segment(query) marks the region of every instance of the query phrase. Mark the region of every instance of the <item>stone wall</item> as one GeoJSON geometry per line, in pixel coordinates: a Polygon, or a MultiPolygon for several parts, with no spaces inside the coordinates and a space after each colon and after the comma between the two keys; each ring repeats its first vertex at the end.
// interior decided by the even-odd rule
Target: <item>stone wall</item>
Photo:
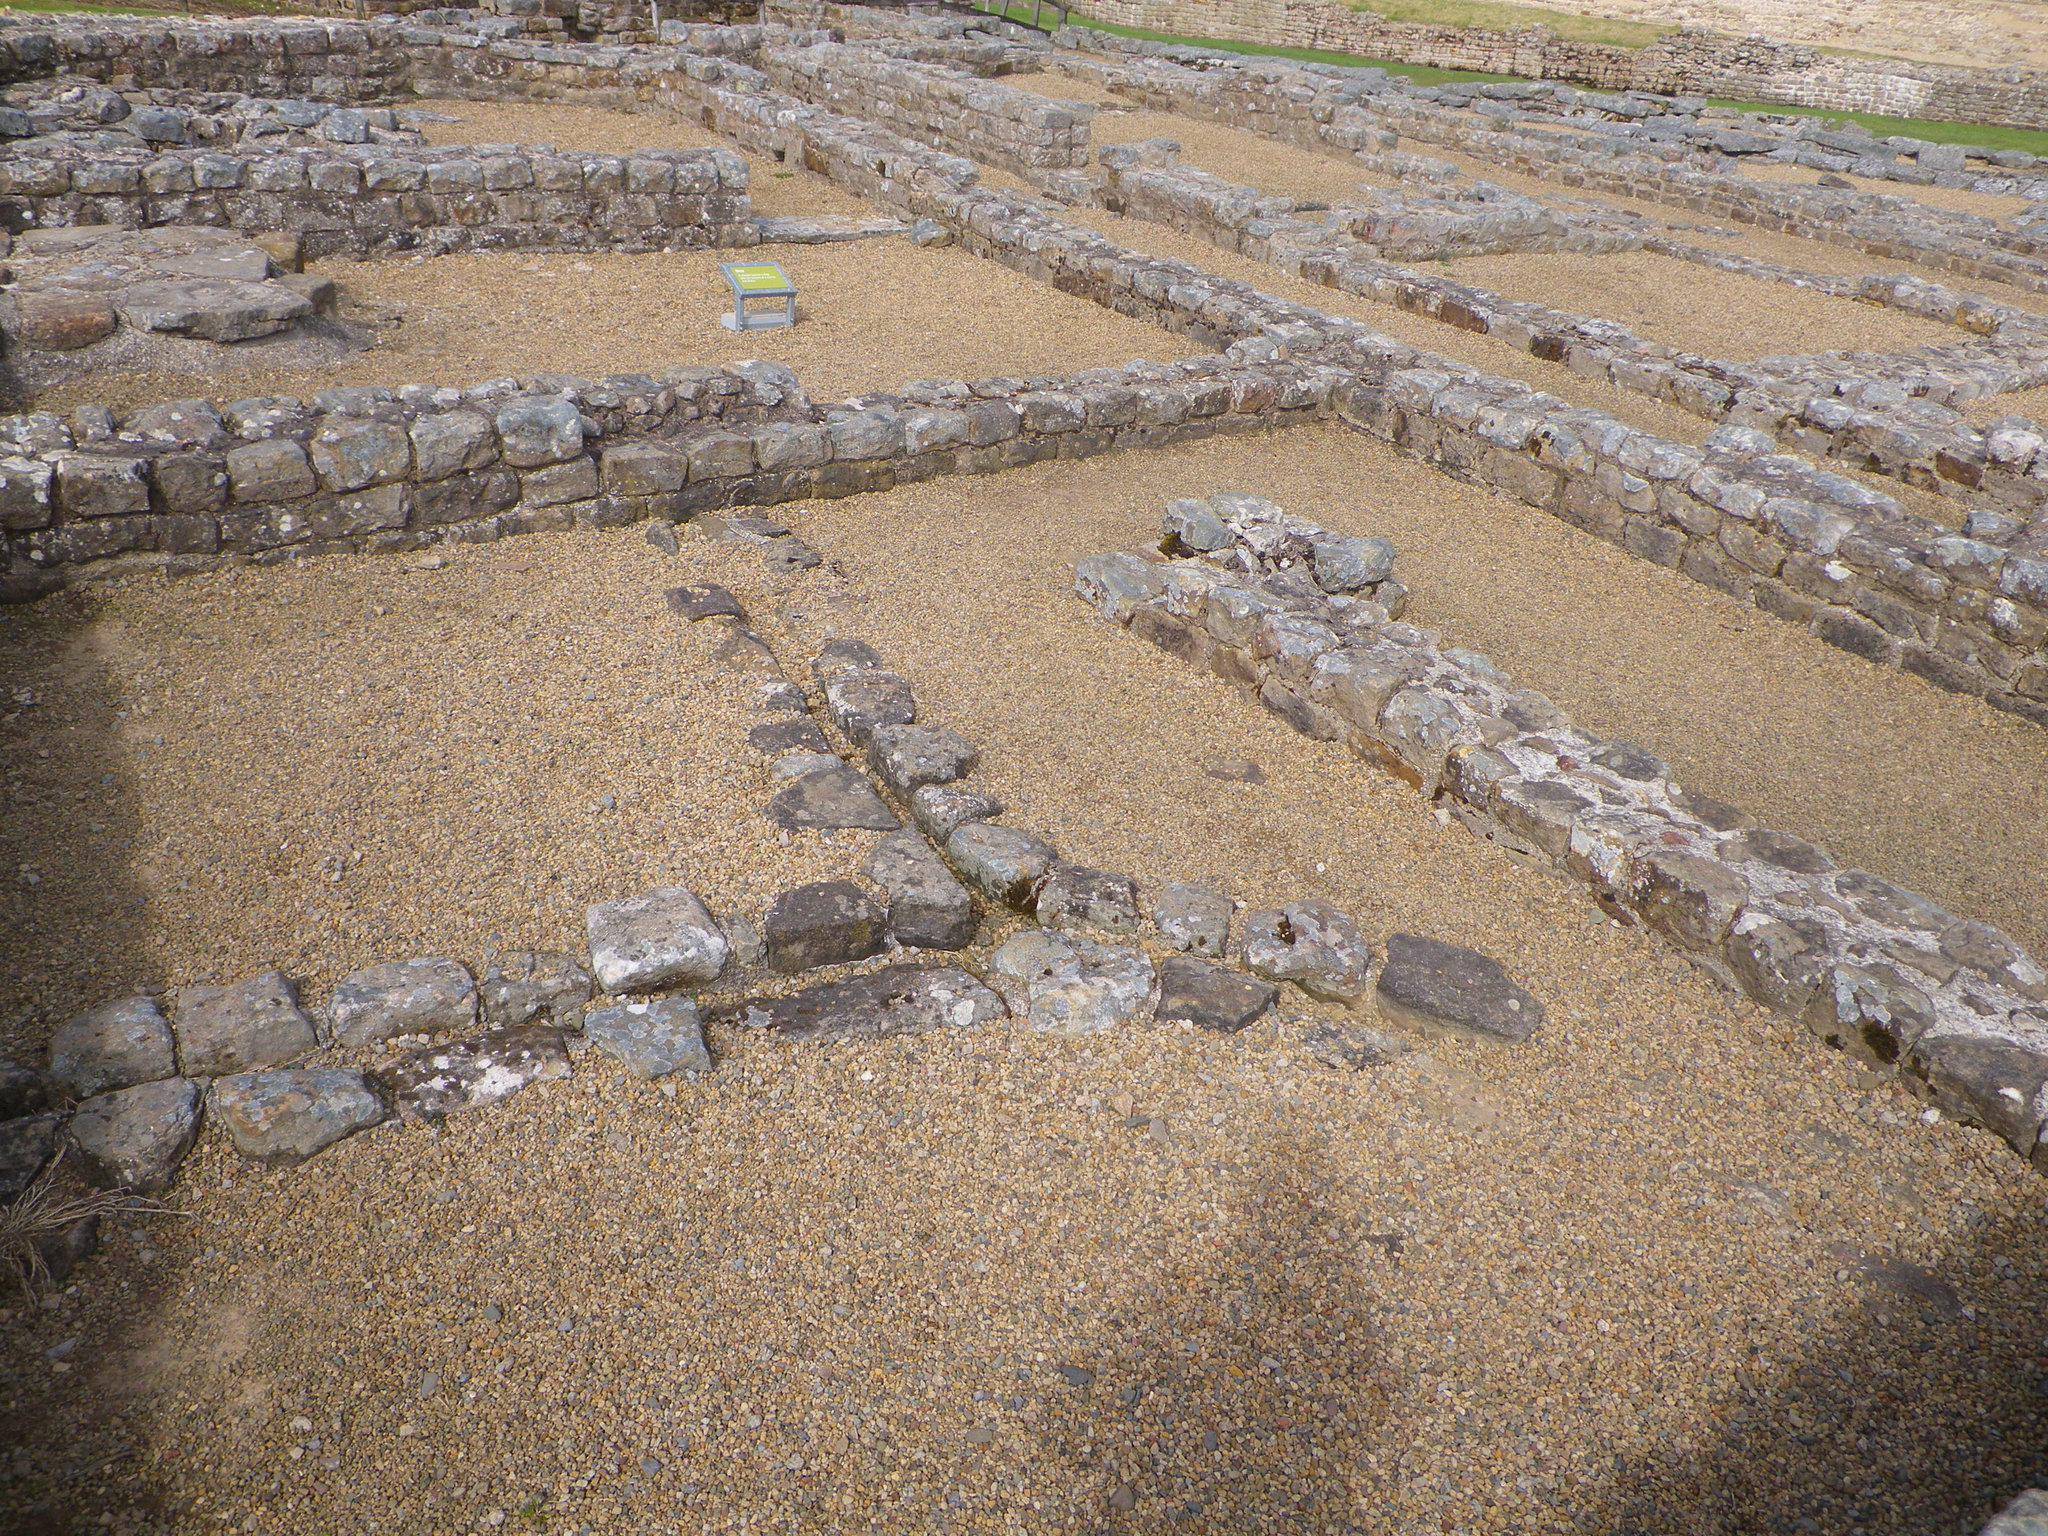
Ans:
{"type": "MultiPolygon", "coordinates": [[[[1519,862],[1551,870],[1587,889],[1615,920],[1646,927],[1717,979],[1878,1068],[1891,1068],[1945,1113],[1988,1128],[2048,1172],[2048,971],[2005,935],[1861,870],[1841,870],[1821,848],[1761,826],[1737,809],[1687,792],[1651,753],[1578,730],[1548,699],[1517,686],[1488,660],[1394,618],[1376,601],[1334,603],[1290,573],[1311,566],[1312,528],[1277,516],[1210,518],[1204,548],[1220,524],[1267,558],[1248,560],[1237,546],[1197,555],[1168,523],[1173,560],[1150,551],[1080,561],[1075,590],[1101,613],[1181,659],[1230,681],[1306,736],[1346,744],[1357,756],[1402,778],[1519,862]]],[[[1228,511],[1251,498],[1212,497],[1228,511]]]]}
{"type": "Polygon", "coordinates": [[[2018,69],[1995,71],[1829,55],[1807,46],[1679,32],[1639,49],[1568,40],[1537,26],[1503,31],[1395,22],[1327,0],[1094,0],[1086,14],[1101,21],[1188,37],[1225,39],[1332,51],[1416,65],[1570,81],[1603,89],[1630,89],[2028,128],[2048,128],[2048,77],[2018,69]]]}
{"type": "Polygon", "coordinates": [[[467,390],[425,387],[332,389],[311,400],[181,401],[140,411],[118,422],[101,408],[0,419],[0,516],[17,598],[85,575],[135,569],[192,570],[243,557],[265,562],[323,553],[404,549],[447,540],[486,542],[522,532],[686,518],[706,510],[860,493],[950,473],[985,473],[1045,460],[1287,426],[1327,414],[1339,376],[1288,361],[1211,357],[1083,374],[1034,388],[1012,381],[926,383],[902,396],[814,408],[786,368],[758,363],[733,372],[687,367],[648,377],[502,379],[467,390]]]}
{"type": "Polygon", "coordinates": [[[193,150],[82,153],[73,146],[52,146],[44,157],[30,140],[0,164],[0,227],[6,230],[99,224],[130,228],[189,223],[296,235],[308,258],[340,253],[360,257],[395,251],[523,248],[645,250],[755,244],[746,161],[730,151],[646,149],[629,156],[558,154],[514,147],[498,153],[382,146],[301,148],[257,154],[193,150]]]}
{"type": "Polygon", "coordinates": [[[869,122],[914,141],[966,155],[978,161],[1026,173],[1087,165],[1091,106],[1061,102],[947,69],[884,56],[871,50],[839,45],[819,45],[801,48],[763,47],[758,62],[774,87],[813,104],[869,122]]]}

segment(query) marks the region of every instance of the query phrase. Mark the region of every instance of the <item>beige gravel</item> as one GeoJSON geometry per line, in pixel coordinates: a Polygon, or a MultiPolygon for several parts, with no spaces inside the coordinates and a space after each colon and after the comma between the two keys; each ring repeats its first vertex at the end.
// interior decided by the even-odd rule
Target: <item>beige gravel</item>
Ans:
{"type": "Polygon", "coordinates": [[[2023,416],[2038,421],[2048,420],[2048,385],[2032,389],[1985,397],[1965,403],[1959,408],[1968,420],[1977,425],[1983,426],[2005,415],[2023,416]]]}
{"type": "Polygon", "coordinates": [[[1576,314],[1595,315],[1625,324],[1641,337],[1709,357],[1745,361],[1769,354],[1810,354],[1836,350],[1894,353],[1921,346],[1950,346],[1964,338],[1954,327],[1917,316],[1729,273],[1648,252],[1619,252],[1604,254],[1507,254],[1460,259],[1447,265],[1455,279],[1576,314]]]}
{"type": "MultiPolygon", "coordinates": [[[[2003,223],[2031,206],[2025,199],[1956,188],[1934,187],[1852,175],[1839,175],[1836,179],[1848,182],[1857,191],[1905,198],[1928,207],[1977,214],[2003,223]]],[[[1738,161],[1738,173],[1760,181],[1788,184],[1817,184],[1824,173],[1811,167],[1745,159],[1738,161]]]]}
{"type": "Polygon", "coordinates": [[[681,364],[717,366],[758,357],[789,363],[819,401],[892,388],[919,377],[983,377],[1009,373],[1054,375],[1141,358],[1174,359],[1206,350],[1194,343],[1049,289],[955,248],[922,249],[892,237],[846,244],[764,246],[751,253],[712,251],[638,255],[459,254],[408,262],[316,262],[341,288],[341,318],[360,324],[377,339],[375,346],[320,370],[277,369],[266,353],[209,348],[224,355],[189,374],[131,373],[75,382],[44,392],[39,407],[62,410],[97,400],[124,409],[164,398],[200,394],[219,399],[271,393],[304,394],[343,384],[427,382],[460,386],[507,374],[634,372],[681,364]],[[719,326],[732,301],[718,266],[740,253],[780,261],[799,289],[796,327],[735,334],[719,326]]]}
{"type": "MultiPolygon", "coordinates": [[[[1523,672],[1600,726],[1599,688],[1674,686],[1650,657],[1713,658],[1708,694],[1770,652],[1773,633],[1710,630],[1717,600],[1508,506],[1466,502],[1456,537],[1496,580],[1442,590],[1455,564],[1425,530],[1469,494],[1337,430],[1317,429],[786,509],[842,570],[771,582],[745,551],[699,543],[660,563],[629,532],[516,540],[417,578],[363,561],[235,577],[245,623],[283,592],[330,685],[357,678],[317,592],[433,580],[452,610],[398,629],[420,720],[453,707],[456,729],[536,709],[582,749],[554,765],[456,739],[455,770],[485,792],[504,763],[519,788],[393,806],[423,847],[387,902],[434,914],[436,943],[498,923],[549,938],[509,881],[477,881],[454,838],[530,878],[551,865],[636,876],[647,856],[578,855],[585,797],[605,783],[743,812],[714,788],[731,755],[670,625],[649,641],[654,594],[682,572],[732,581],[793,660],[827,630],[867,635],[916,680],[928,713],[981,743],[987,780],[1071,854],[1159,879],[1203,878],[1253,903],[1315,892],[1356,911],[1375,940],[1398,927],[1482,945],[1548,1001],[1546,1029],[1512,1053],[1446,1046],[1355,1077],[1311,1066],[1296,1043],[1302,1007],[1231,1040],[1155,1028],[1069,1044],[986,1035],[801,1052],[719,1033],[720,1073],[669,1097],[585,1056],[577,1075],[429,1133],[376,1132],[296,1172],[256,1173],[208,1140],[174,1196],[193,1219],[123,1227],[57,1306],[5,1321],[0,1394],[17,1447],[4,1492],[30,1518],[131,1531],[753,1530],[1565,1532],[1784,1528],[1912,1533],[1974,1521],[2033,1474],[2044,1186],[1982,1133],[1918,1121],[1912,1100],[1742,1006],[1551,880],[1518,870],[1381,778],[1097,620],[1065,592],[1072,557],[1140,538],[1172,491],[1253,485],[1344,528],[1394,530],[1428,618],[1477,643],[1487,612],[1563,653],[1523,672]],[[460,655],[468,626],[523,607],[557,646],[502,683],[460,655]],[[1614,648],[1621,587],[1638,594],[1639,651],[1614,648]],[[1218,757],[1261,762],[1259,787],[1205,776],[1218,757]]],[[[615,844],[734,885],[797,875],[768,848],[632,800],[615,844]]],[[[310,806],[330,761],[356,780],[397,777],[373,755],[392,734],[321,714],[269,741],[278,795],[310,806]]],[[[1778,749],[1793,782],[1824,785],[1830,730],[1856,712],[1840,677],[1816,684],[1778,749]]],[[[17,655],[84,657],[87,635],[208,588],[132,586],[17,655]]],[[[38,716],[37,738],[67,752],[113,730],[80,679],[38,716]]],[[[1967,847],[1857,763],[1899,837],[1967,847]]],[[[202,915],[264,899],[239,873],[265,858],[247,827],[202,915]]],[[[168,734],[161,773],[237,723],[226,704],[168,734]]],[[[164,923],[163,945],[218,962],[225,918],[164,923]]],[[[1915,740],[1942,741],[1954,701],[1914,689],[1915,740]]],[[[266,690],[316,702],[288,651],[266,690]]],[[[2021,762],[1979,735],[1978,761],[2021,762]]],[[[1801,641],[1811,673],[1843,664],[1801,641]]]]}

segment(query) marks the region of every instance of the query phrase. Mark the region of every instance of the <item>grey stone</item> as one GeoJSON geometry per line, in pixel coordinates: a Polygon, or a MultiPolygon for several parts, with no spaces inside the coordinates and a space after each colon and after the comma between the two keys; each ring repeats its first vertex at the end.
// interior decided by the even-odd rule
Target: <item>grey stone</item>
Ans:
{"type": "Polygon", "coordinates": [[[1020,909],[1032,905],[1039,885],[1055,861],[1057,854],[1051,844],[1027,832],[994,824],[970,822],[957,827],[945,842],[946,857],[970,888],[993,903],[1020,909]]]}
{"type": "Polygon", "coordinates": [[[1631,863],[1628,897],[1631,904],[1648,925],[1686,949],[1708,952],[1719,948],[1734,919],[1751,895],[1748,882],[1729,866],[1674,849],[1653,848],[1640,853],[1631,863]]]}
{"type": "Polygon", "coordinates": [[[1294,983],[1313,996],[1332,1001],[1351,1003],[1364,994],[1371,952],[1351,917],[1317,898],[1288,904],[1280,910],[1249,913],[1241,924],[1244,961],[1251,970],[1274,981],[1294,983]]]}
{"type": "Polygon", "coordinates": [[[37,1115],[50,1108],[53,1102],[50,1085],[41,1072],[14,1062],[0,1061],[0,1120],[9,1120],[37,1115]]]}
{"type": "Polygon", "coordinates": [[[1168,1022],[1187,1021],[1207,1030],[1232,1032],[1244,1029],[1268,1011],[1278,999],[1280,987],[1269,981],[1255,978],[1207,961],[1179,956],[1163,961],[1158,969],[1159,991],[1157,1018],[1168,1022]]]}
{"type": "Polygon", "coordinates": [[[842,759],[829,750],[791,752],[776,759],[769,767],[769,775],[772,781],[779,782],[801,778],[813,773],[834,770],[845,766],[842,759]]]}
{"type": "Polygon", "coordinates": [[[137,329],[199,338],[218,343],[232,343],[275,334],[311,317],[316,309],[311,299],[279,283],[194,280],[133,283],[120,290],[115,302],[123,317],[137,329]]]}
{"type": "Polygon", "coordinates": [[[1946,957],[2034,1001],[2048,1000],[2048,975],[2036,961],[1994,926],[1968,919],[1956,923],[1941,934],[1940,951],[1946,957]]]}
{"type": "Polygon", "coordinates": [[[592,998],[592,977],[573,956],[560,952],[515,951],[488,957],[479,989],[482,1014],[486,1023],[501,1027],[522,1025],[545,1016],[562,1029],[579,1029],[584,1006],[592,998]]]}
{"type": "Polygon", "coordinates": [[[1165,537],[1180,547],[1200,553],[1212,552],[1230,547],[1234,540],[1230,531],[1204,500],[1181,498],[1168,503],[1162,526],[1165,537]]]}
{"type": "Polygon", "coordinates": [[[584,441],[581,413],[575,403],[563,396],[521,396],[507,401],[498,409],[496,421],[505,461],[516,468],[533,468],[571,460],[581,455],[584,441]]]}
{"type": "Polygon", "coordinates": [[[205,985],[184,987],[176,994],[175,1028],[180,1068],[186,1076],[206,1078],[282,1065],[310,1053],[318,1045],[312,1020],[299,1006],[295,987],[281,972],[272,971],[226,986],[205,985]]]}
{"type": "Polygon", "coordinates": [[[166,1187],[197,1136],[202,1100],[200,1086],[187,1078],[171,1078],[119,1090],[87,1100],[74,1114],[68,1131],[93,1179],[106,1187],[151,1194],[166,1187]]]}
{"type": "Polygon", "coordinates": [[[1957,921],[1951,914],[1925,898],[1862,870],[1849,870],[1836,873],[1833,882],[1836,891],[1859,915],[1888,926],[1939,935],[1945,932],[1957,921]]]}
{"type": "Polygon", "coordinates": [[[732,617],[745,621],[746,614],[738,599],[727,589],[711,583],[695,583],[671,589],[664,596],[671,611],[693,622],[714,617],[732,617]]]}
{"type": "Polygon", "coordinates": [[[755,923],[744,914],[732,913],[719,917],[720,925],[727,935],[729,947],[729,966],[739,968],[751,967],[762,963],[766,957],[766,943],[755,923]]]}
{"type": "Polygon", "coordinates": [[[929,843],[914,830],[906,829],[884,836],[862,866],[862,873],[887,892],[889,932],[902,944],[926,949],[957,950],[972,942],[978,926],[971,895],[929,843]]]}
{"type": "Polygon", "coordinates": [[[222,1077],[212,1082],[208,1110],[225,1128],[241,1154],[272,1167],[298,1164],[356,1131],[381,1123],[389,1114],[382,1099],[358,1070],[327,1069],[263,1072],[222,1077]]]}
{"type": "Polygon", "coordinates": [[[835,723],[852,742],[865,749],[877,727],[912,724],[916,717],[915,697],[907,680],[889,674],[863,673],[838,679],[826,685],[826,703],[835,723]]]}
{"type": "Polygon", "coordinates": [[[272,503],[313,495],[319,485],[303,446],[289,439],[269,439],[230,449],[225,458],[233,499],[246,503],[272,503]]]}
{"type": "Polygon", "coordinates": [[[814,657],[810,668],[820,687],[865,673],[881,673],[887,671],[883,658],[871,645],[857,639],[836,639],[825,644],[814,657]]]}
{"type": "Polygon", "coordinates": [[[1324,591],[1334,593],[1357,593],[1375,585],[1391,575],[1396,553],[1391,542],[1383,538],[1322,534],[1313,541],[1312,558],[1315,581],[1324,591]]]}
{"type": "Polygon", "coordinates": [[[1813,1034],[1874,1065],[1894,1066],[1933,1025],[1936,1013],[1927,989],[1893,966],[1876,963],[1861,965],[1823,964],[1818,985],[1801,1018],[1813,1034]]]}
{"type": "Polygon", "coordinates": [[[629,898],[591,905],[586,912],[586,928],[595,978],[606,993],[643,992],[669,986],[712,982],[722,973],[728,954],[728,944],[703,904],[689,889],[663,886],[629,898]]]}
{"type": "Polygon", "coordinates": [[[311,459],[323,482],[334,490],[351,491],[404,478],[411,467],[411,444],[405,429],[393,423],[342,417],[329,419],[316,435],[310,449],[311,459]]]}
{"type": "Polygon", "coordinates": [[[1429,938],[1397,933],[1387,940],[1387,957],[1376,984],[1378,1012],[1389,1023],[1430,1035],[1448,1034],[1475,1039],[1518,1043],[1528,1039],[1545,1017],[1541,1002],[1509,979],[1497,961],[1474,951],[1429,938]]]}
{"type": "Polygon", "coordinates": [[[125,118],[125,129],[149,143],[184,144],[188,137],[188,119],[186,114],[174,108],[159,106],[144,106],[133,109],[125,118]]]}
{"type": "Polygon", "coordinates": [[[790,718],[754,726],[748,731],[748,743],[755,751],[772,758],[794,753],[830,754],[830,744],[820,729],[809,719],[790,718]]]}
{"type": "Polygon", "coordinates": [[[1947,1026],[1928,1030],[1915,1042],[1904,1064],[1906,1073],[1952,1118],[1982,1125],[2005,1140],[2023,1156],[2032,1156],[2042,1127],[2038,1106],[2043,1085],[2048,1083],[2048,1052],[2038,1040],[2017,1040],[1998,1035],[1969,1033],[1947,1026]]]}
{"type": "Polygon", "coordinates": [[[418,478],[424,481],[436,481],[489,467],[497,459],[497,442],[490,420],[473,411],[449,411],[422,415],[411,424],[410,435],[418,478]]]}
{"type": "Polygon", "coordinates": [[[140,996],[107,1002],[60,1025],[51,1039],[49,1076],[75,1099],[86,1099],[107,1091],[171,1077],[177,1072],[175,1039],[169,1024],[154,998],[140,996]]]}
{"type": "Polygon", "coordinates": [[[841,762],[809,771],[775,794],[766,810],[768,817],[784,828],[855,829],[893,831],[901,825],[863,774],[841,762]]]}
{"type": "Polygon", "coordinates": [[[967,775],[978,761],[978,749],[956,733],[943,727],[886,724],[875,727],[867,741],[867,760],[888,787],[906,798],[922,785],[951,783],[967,775]]]}
{"type": "Polygon", "coordinates": [[[886,947],[888,924],[886,915],[855,883],[841,880],[809,884],[778,895],[769,908],[762,926],[770,968],[787,973],[855,961],[879,953],[886,947]]]}
{"type": "Polygon", "coordinates": [[[30,1186],[55,1153],[63,1120],[57,1113],[11,1118],[0,1123],[0,1207],[10,1204],[30,1186]]]}
{"type": "Polygon", "coordinates": [[[1405,1042],[1374,1030],[1322,1022],[1307,1029],[1301,1037],[1302,1047],[1317,1061],[1334,1068],[1354,1070],[1387,1064],[1408,1049],[1405,1042]]]}
{"type": "Polygon", "coordinates": [[[1036,902],[1036,915],[1041,925],[1058,928],[1082,926],[1121,932],[1134,931],[1141,922],[1135,881],[1125,875],[1060,862],[1053,865],[1040,886],[1036,902]]]}
{"type": "Polygon", "coordinates": [[[376,1082],[388,1095],[401,1117],[408,1121],[432,1121],[461,1110],[497,1102],[535,1082],[569,1078],[570,1065],[560,1032],[550,1025],[530,1024],[507,1029],[493,1030],[455,1043],[427,1047],[409,1054],[376,1074],[376,1082]]]}
{"type": "Polygon", "coordinates": [[[1156,903],[1154,920],[1161,934],[1176,950],[1218,956],[1224,954],[1233,907],[1231,900],[1203,887],[1177,883],[1167,886],[1156,903]]]}
{"type": "Polygon", "coordinates": [[[704,1040],[698,1010],[692,999],[668,997],[644,1002],[623,1003],[592,1010],[585,1018],[585,1033],[594,1045],[620,1061],[630,1073],[643,1079],[655,1079],[674,1072],[709,1073],[714,1067],[704,1040]]]}
{"type": "Polygon", "coordinates": [[[2048,1490],[2030,1489],[2019,1494],[2002,1507],[1983,1528],[1978,1536],[2048,1536],[2048,1490]]]}
{"type": "Polygon", "coordinates": [[[988,821],[1003,814],[1006,808],[998,798],[984,793],[951,786],[932,785],[919,788],[910,796],[913,819],[934,841],[943,844],[959,826],[974,822],[988,821]]]}
{"type": "Polygon", "coordinates": [[[770,1028],[785,1038],[800,1040],[871,1039],[924,1033],[944,1028],[974,1028],[1003,1019],[1008,1014],[1002,998],[965,971],[900,963],[867,975],[816,986],[785,997],[749,999],[738,1011],[742,1022],[770,1028]]]}
{"type": "Polygon", "coordinates": [[[360,1047],[398,1035],[454,1033],[475,1025],[479,998],[469,970],[457,960],[443,958],[424,958],[385,963],[352,973],[336,984],[328,1009],[333,1041],[346,1047],[360,1047]]]}
{"type": "Polygon", "coordinates": [[[909,235],[911,242],[919,247],[943,247],[953,244],[955,238],[951,230],[929,218],[920,218],[911,225],[909,235]]]}
{"type": "Polygon", "coordinates": [[[1009,995],[1010,1010],[1035,1032],[1077,1037],[1150,1018],[1156,998],[1157,977],[1150,961],[1141,950],[1107,945],[1042,930],[1025,930],[997,950],[989,966],[1009,995]]]}
{"type": "Polygon", "coordinates": [[[1116,623],[1128,623],[1137,608],[1163,595],[1166,589],[1165,578],[1159,567],[1133,554],[1113,553],[1083,558],[1075,567],[1075,591],[1081,599],[1116,623]]]}

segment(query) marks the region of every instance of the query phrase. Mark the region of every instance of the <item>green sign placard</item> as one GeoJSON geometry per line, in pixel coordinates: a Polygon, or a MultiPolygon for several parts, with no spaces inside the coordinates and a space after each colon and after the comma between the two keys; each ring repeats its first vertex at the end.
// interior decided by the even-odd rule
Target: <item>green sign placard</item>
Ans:
{"type": "Polygon", "coordinates": [[[787,290],[792,286],[778,263],[746,263],[742,264],[724,264],[724,270],[735,289],[743,293],[763,293],[787,290]]]}

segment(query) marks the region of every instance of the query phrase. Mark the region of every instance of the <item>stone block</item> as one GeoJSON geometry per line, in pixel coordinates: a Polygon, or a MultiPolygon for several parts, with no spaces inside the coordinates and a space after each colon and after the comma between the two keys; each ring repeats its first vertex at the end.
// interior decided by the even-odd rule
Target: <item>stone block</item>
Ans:
{"type": "Polygon", "coordinates": [[[280,972],[272,970],[230,985],[196,985],[179,989],[175,1002],[175,1030],[180,1066],[186,1076],[204,1078],[236,1074],[287,1063],[311,1052],[318,1045],[312,1021],[299,1005],[295,986],[280,972]]]}
{"type": "Polygon", "coordinates": [[[209,1095],[209,1109],[243,1155],[268,1166],[295,1166],[356,1131],[381,1123],[389,1114],[383,1100],[360,1071],[328,1068],[311,1070],[264,1072],[226,1076],[214,1080],[209,1095]]]}
{"type": "Polygon", "coordinates": [[[1397,933],[1388,937],[1386,960],[1376,981],[1375,1000],[1380,1016],[1393,1025],[1428,1035],[1447,1035],[1493,1042],[1519,1043],[1529,1038],[1545,1017],[1540,1001],[1510,980],[1497,961],[1472,950],[1426,937],[1397,933]]]}
{"type": "Polygon", "coordinates": [[[51,1037],[49,1077],[74,1099],[83,1100],[108,1091],[172,1077],[177,1072],[175,1040],[169,1024],[154,998],[138,996],[108,1002],[62,1023],[51,1037]]]}
{"type": "Polygon", "coordinates": [[[337,1044],[356,1049],[397,1035],[454,1033],[470,1028],[476,1022],[478,995],[470,973],[461,962],[443,957],[389,962],[352,973],[336,984],[328,1009],[332,1037],[337,1044]]]}
{"type": "Polygon", "coordinates": [[[104,1187],[141,1194],[155,1194],[167,1187],[197,1135],[202,1105],[201,1087],[187,1078],[175,1077],[113,1091],[84,1101],[70,1121],[69,1134],[90,1177],[104,1187]]]}
{"type": "Polygon", "coordinates": [[[887,946],[888,916],[856,884],[839,880],[813,883],[779,895],[770,906],[762,926],[769,966],[779,971],[792,972],[855,961],[880,952],[887,946]]]}
{"type": "Polygon", "coordinates": [[[677,1072],[708,1075],[715,1067],[704,1040],[698,1008],[692,999],[667,997],[641,1002],[617,1003],[590,1011],[584,1022],[585,1033],[595,1047],[614,1057],[634,1076],[648,1081],[677,1072]]]}
{"type": "Polygon", "coordinates": [[[1234,1032],[1244,1029],[1266,1013],[1279,998],[1280,988],[1273,982],[1252,977],[1206,961],[1182,956],[1165,960],[1158,968],[1159,994],[1156,1017],[1163,1022],[1189,1022],[1211,1031],[1234,1032]]]}
{"type": "Polygon", "coordinates": [[[606,993],[639,992],[715,981],[724,968],[728,954],[728,942],[701,901],[684,887],[661,887],[635,896],[592,905],[586,912],[586,928],[595,978],[606,993]]]}

